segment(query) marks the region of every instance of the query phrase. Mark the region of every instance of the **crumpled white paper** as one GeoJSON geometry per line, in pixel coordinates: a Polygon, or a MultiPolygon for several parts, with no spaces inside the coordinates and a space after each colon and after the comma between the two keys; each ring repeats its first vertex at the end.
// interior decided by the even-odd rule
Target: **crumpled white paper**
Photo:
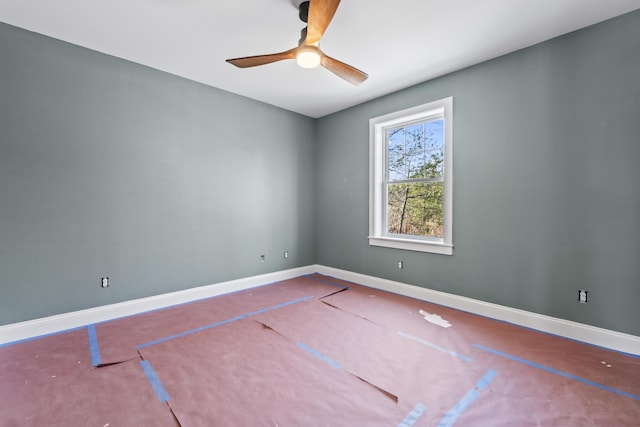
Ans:
{"type": "Polygon", "coordinates": [[[419,312],[424,318],[426,320],[431,323],[435,324],[444,328],[448,328],[452,326],[448,321],[444,319],[440,316],[436,314],[432,314],[427,312],[423,310],[419,310],[419,312]]]}

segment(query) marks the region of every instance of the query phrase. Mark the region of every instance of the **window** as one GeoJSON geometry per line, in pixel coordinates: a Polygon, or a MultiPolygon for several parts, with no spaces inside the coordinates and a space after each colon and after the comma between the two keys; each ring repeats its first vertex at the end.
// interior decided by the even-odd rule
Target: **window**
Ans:
{"type": "Polygon", "coordinates": [[[452,254],[452,104],[452,97],[371,119],[370,122],[370,220],[369,241],[370,245],[450,255],[452,254]]]}

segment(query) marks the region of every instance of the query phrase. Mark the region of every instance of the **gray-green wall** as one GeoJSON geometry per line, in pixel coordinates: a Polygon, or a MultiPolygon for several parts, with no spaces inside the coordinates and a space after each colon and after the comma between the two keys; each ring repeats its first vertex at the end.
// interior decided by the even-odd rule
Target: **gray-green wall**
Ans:
{"type": "Polygon", "coordinates": [[[635,12],[317,120],[305,117],[0,23],[0,324],[8,323],[315,263],[387,278],[628,333],[640,335],[640,127],[640,12],[635,12]],[[368,119],[447,96],[454,96],[454,256],[442,256],[368,246],[368,119]],[[577,288],[590,290],[590,304],[577,304],[577,288]],[[113,285],[105,291],[98,287],[99,277],[108,275],[113,285]],[[396,260],[405,260],[405,269],[397,270],[396,260]],[[264,265],[257,260],[262,253],[268,254],[264,265]],[[285,249],[292,255],[286,262],[281,255],[285,249]]]}
{"type": "Polygon", "coordinates": [[[632,334],[640,335],[640,12],[636,12],[452,74],[320,119],[317,124],[318,159],[316,239],[317,263],[404,282],[632,334]],[[370,118],[448,96],[454,96],[454,256],[443,256],[368,246],[368,122],[370,118]],[[577,303],[578,288],[590,290],[590,302],[585,305],[577,303]],[[397,270],[397,260],[405,260],[405,269],[397,270]]]}
{"type": "Polygon", "coordinates": [[[314,245],[315,197],[314,120],[138,65],[0,23],[0,324],[4,324],[310,264],[315,261],[314,245]],[[108,275],[112,285],[106,290],[99,288],[99,278],[108,275]],[[267,254],[265,263],[258,261],[261,254],[267,254]],[[291,257],[282,258],[286,249],[291,257]]]}

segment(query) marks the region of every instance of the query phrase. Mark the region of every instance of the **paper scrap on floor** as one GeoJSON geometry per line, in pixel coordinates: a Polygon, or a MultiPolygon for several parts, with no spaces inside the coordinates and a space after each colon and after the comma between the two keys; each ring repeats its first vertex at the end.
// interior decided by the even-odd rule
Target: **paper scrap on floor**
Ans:
{"type": "Polygon", "coordinates": [[[419,310],[419,312],[424,318],[426,320],[431,323],[435,324],[444,328],[448,328],[452,326],[447,320],[442,319],[442,317],[436,314],[432,314],[427,312],[423,310],[419,310]]]}

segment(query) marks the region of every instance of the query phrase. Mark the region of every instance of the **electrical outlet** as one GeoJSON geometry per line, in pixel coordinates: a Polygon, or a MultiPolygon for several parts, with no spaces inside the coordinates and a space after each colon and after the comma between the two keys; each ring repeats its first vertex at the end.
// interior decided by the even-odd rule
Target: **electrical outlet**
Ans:
{"type": "Polygon", "coordinates": [[[106,288],[109,287],[109,279],[108,277],[105,277],[101,278],[101,286],[102,288],[106,288]]]}
{"type": "Polygon", "coordinates": [[[261,255],[260,258],[260,262],[265,262],[265,257],[266,259],[265,255],[261,255]]]}
{"type": "Polygon", "coordinates": [[[288,251],[285,251],[284,254],[284,259],[286,259],[290,256],[289,255],[288,251]]]}
{"type": "Polygon", "coordinates": [[[402,262],[401,260],[397,262],[398,269],[402,269],[404,268],[404,264],[403,261],[402,262]]]}
{"type": "Polygon", "coordinates": [[[588,291],[579,289],[578,292],[578,302],[585,304],[588,302],[588,291]]]}

